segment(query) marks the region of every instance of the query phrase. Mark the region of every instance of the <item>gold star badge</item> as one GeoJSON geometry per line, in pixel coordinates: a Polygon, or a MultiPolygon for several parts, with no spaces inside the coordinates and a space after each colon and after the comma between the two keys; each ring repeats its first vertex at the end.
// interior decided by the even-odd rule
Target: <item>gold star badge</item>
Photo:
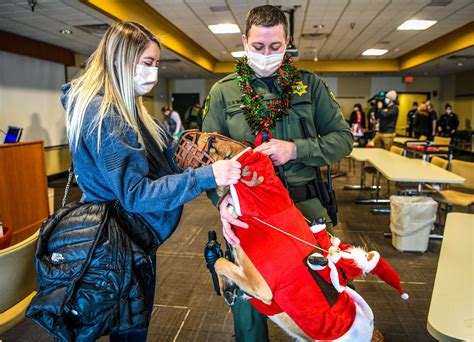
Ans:
{"type": "Polygon", "coordinates": [[[309,86],[305,85],[304,85],[302,81],[298,81],[292,86],[293,92],[293,94],[297,94],[300,96],[301,96],[307,92],[306,88],[309,86]]]}

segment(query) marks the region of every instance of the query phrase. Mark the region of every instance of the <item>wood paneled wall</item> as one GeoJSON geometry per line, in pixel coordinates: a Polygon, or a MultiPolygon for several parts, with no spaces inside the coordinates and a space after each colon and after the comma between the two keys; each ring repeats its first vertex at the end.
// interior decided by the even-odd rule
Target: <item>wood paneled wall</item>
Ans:
{"type": "Polygon", "coordinates": [[[43,141],[38,142],[29,142],[13,144],[0,144],[0,214],[4,225],[10,227],[13,233],[12,244],[19,242],[29,236],[38,229],[49,214],[49,210],[46,173],[43,141]]]}

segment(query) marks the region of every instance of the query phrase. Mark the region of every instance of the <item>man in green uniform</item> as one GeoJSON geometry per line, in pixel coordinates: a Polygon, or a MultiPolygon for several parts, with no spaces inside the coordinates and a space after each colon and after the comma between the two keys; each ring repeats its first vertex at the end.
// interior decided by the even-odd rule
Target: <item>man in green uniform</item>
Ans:
{"type": "MultiPolygon", "coordinates": [[[[265,5],[253,9],[247,14],[245,34],[241,37],[248,56],[236,64],[236,73],[231,74],[216,83],[208,95],[203,114],[203,131],[220,133],[240,141],[248,141],[257,145],[256,150],[269,156],[296,205],[307,219],[311,221],[322,216],[326,217],[328,227],[331,232],[332,224],[325,209],[318,198],[315,186],[316,168],[334,163],[351,153],[353,140],[350,129],[341,112],[338,104],[327,84],[314,74],[310,72],[294,68],[291,59],[284,53],[289,42],[288,33],[288,26],[285,14],[275,6],[265,5]]],[[[268,341],[268,334],[265,316],[258,313],[249,302],[239,297],[232,307],[236,337],[236,341],[268,341]]],[[[219,204],[224,236],[231,245],[240,242],[232,230],[231,225],[247,228],[245,223],[231,216],[226,209],[229,204],[233,204],[231,197],[227,195],[219,204]]],[[[208,195],[216,205],[218,200],[215,192],[208,195]]]]}

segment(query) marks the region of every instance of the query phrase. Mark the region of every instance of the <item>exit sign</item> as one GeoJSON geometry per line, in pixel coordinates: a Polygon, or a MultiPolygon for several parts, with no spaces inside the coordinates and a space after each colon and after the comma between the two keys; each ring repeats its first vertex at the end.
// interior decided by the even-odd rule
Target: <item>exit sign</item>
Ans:
{"type": "Polygon", "coordinates": [[[413,83],[414,79],[414,77],[412,76],[405,76],[404,79],[404,83],[413,83]]]}

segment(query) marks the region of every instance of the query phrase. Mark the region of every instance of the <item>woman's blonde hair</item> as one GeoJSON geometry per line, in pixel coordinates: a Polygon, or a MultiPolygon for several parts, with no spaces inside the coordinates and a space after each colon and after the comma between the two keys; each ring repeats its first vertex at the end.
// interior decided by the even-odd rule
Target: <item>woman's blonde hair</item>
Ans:
{"type": "Polygon", "coordinates": [[[84,72],[77,78],[72,81],[68,96],[66,107],[66,116],[68,139],[72,150],[77,148],[83,127],[86,110],[98,93],[103,93],[103,99],[94,117],[88,133],[98,129],[97,151],[100,149],[101,133],[104,118],[113,111],[121,117],[123,123],[117,127],[113,127],[114,133],[119,134],[128,125],[137,134],[139,142],[143,144],[143,137],[140,131],[140,121],[149,132],[160,148],[164,147],[163,131],[149,114],[143,104],[141,96],[135,97],[134,84],[133,79],[136,65],[140,56],[150,43],[156,43],[161,50],[161,45],[155,36],[143,26],[134,22],[119,22],[112,25],[103,36],[96,51],[88,59],[84,72]]]}

